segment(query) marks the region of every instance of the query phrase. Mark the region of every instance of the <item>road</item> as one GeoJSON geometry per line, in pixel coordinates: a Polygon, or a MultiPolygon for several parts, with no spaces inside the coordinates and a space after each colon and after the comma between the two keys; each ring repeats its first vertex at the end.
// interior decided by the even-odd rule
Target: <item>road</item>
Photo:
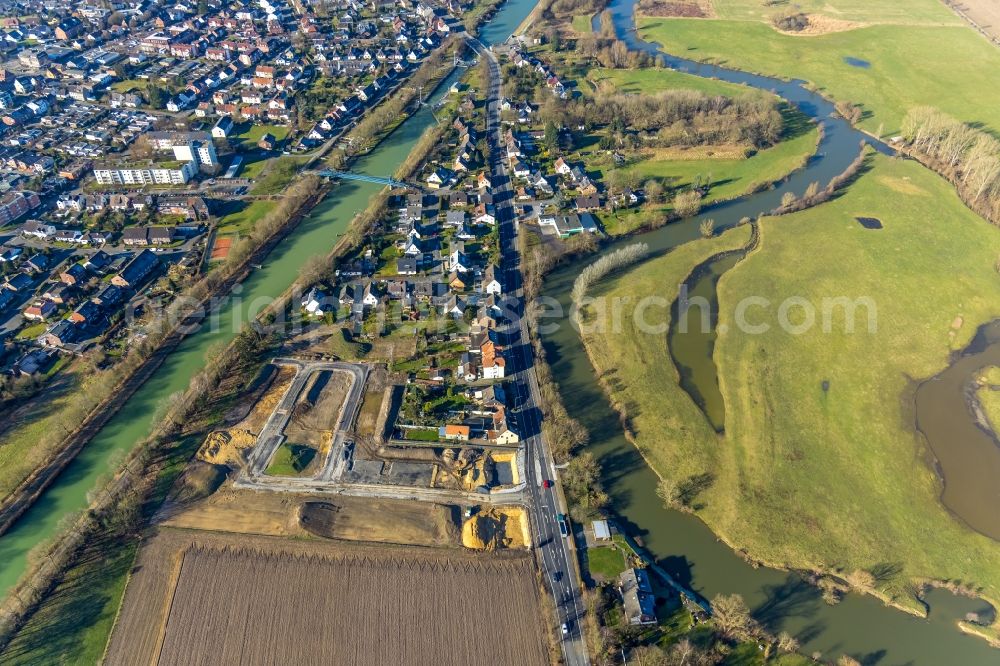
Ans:
{"type": "MultiPolygon", "coordinates": [[[[266,467],[285,438],[284,431],[292,415],[297,400],[309,379],[318,371],[343,372],[351,375],[351,384],[344,402],[341,407],[333,442],[318,479],[328,481],[342,472],[343,453],[346,435],[359,408],[368,371],[366,366],[336,362],[308,362],[286,358],[275,359],[274,364],[296,367],[297,372],[293,380],[261,430],[255,446],[249,456],[246,471],[236,483],[241,487],[271,486],[269,482],[262,481],[266,467]]],[[[310,485],[315,484],[317,479],[300,479],[310,485]]],[[[287,480],[277,479],[277,483],[287,480]]]]}
{"type": "MultiPolygon", "coordinates": [[[[515,316],[503,332],[509,341],[510,360],[516,369],[512,384],[518,407],[518,419],[523,433],[527,453],[526,482],[531,519],[541,567],[551,590],[560,624],[565,624],[569,631],[560,639],[565,662],[570,665],[588,665],[589,661],[581,625],[586,609],[570,539],[561,536],[556,514],[566,512],[557,484],[544,488],[543,481],[556,476],[551,452],[541,433],[540,396],[526,321],[522,316],[515,316]]],[[[488,61],[490,78],[487,100],[487,136],[490,149],[493,192],[502,253],[504,258],[506,295],[520,302],[516,312],[524,313],[524,298],[516,239],[516,217],[513,206],[514,194],[500,148],[502,144],[500,113],[502,79],[499,65],[493,52],[476,39],[470,39],[471,46],[488,61]]]]}

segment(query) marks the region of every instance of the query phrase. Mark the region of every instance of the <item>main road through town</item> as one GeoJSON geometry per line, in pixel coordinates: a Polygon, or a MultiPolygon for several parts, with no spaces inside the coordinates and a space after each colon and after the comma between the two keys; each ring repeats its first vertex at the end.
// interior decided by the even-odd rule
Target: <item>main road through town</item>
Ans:
{"type": "Polygon", "coordinates": [[[559,621],[565,628],[560,637],[565,662],[570,665],[589,665],[582,625],[585,607],[571,539],[561,536],[557,515],[565,511],[557,486],[544,487],[543,480],[556,476],[551,452],[542,435],[539,392],[524,314],[525,308],[516,239],[517,235],[516,215],[512,204],[513,192],[503,159],[500,114],[502,75],[494,53],[476,40],[470,39],[471,45],[488,64],[489,79],[487,101],[487,136],[490,152],[495,213],[498,224],[508,302],[518,305],[506,308],[512,315],[504,333],[509,343],[510,361],[515,369],[512,385],[518,408],[516,414],[524,438],[527,456],[525,465],[526,487],[533,532],[543,574],[551,590],[559,621]]]}

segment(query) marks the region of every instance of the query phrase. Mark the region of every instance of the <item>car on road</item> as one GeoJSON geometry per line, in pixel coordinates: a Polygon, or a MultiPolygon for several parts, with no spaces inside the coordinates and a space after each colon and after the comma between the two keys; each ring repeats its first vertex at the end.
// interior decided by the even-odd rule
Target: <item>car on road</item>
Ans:
{"type": "Polygon", "coordinates": [[[561,626],[562,635],[564,636],[568,636],[569,632],[569,628],[567,623],[563,623],[561,626]]]}
{"type": "Polygon", "coordinates": [[[553,574],[553,578],[555,582],[560,582],[562,579],[562,575],[563,577],[562,571],[555,571],[553,574]]]}
{"type": "Polygon", "coordinates": [[[563,537],[568,537],[569,533],[568,526],[564,514],[559,513],[557,516],[557,520],[560,532],[563,537]]]}
{"type": "Polygon", "coordinates": [[[542,481],[542,487],[545,488],[550,488],[553,486],[553,482],[550,479],[546,479],[542,481]]]}

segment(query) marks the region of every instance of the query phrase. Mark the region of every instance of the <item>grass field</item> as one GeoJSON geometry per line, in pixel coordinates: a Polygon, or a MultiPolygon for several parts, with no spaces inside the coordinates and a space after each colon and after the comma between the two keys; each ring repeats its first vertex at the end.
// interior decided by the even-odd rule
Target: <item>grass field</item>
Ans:
{"type": "Polygon", "coordinates": [[[300,168],[309,158],[302,157],[283,156],[267,162],[267,167],[252,188],[251,193],[255,195],[271,195],[280,194],[291,182],[300,168]]]}
{"type": "MultiPolygon", "coordinates": [[[[699,147],[687,151],[673,150],[661,155],[652,154],[623,168],[635,171],[644,178],[655,177],[664,179],[673,187],[687,187],[698,178],[711,181],[712,185],[705,199],[706,203],[734,198],[781,179],[804,164],[805,160],[814,153],[818,139],[818,131],[804,115],[788,107],[784,112],[786,137],[777,145],[760,151],[747,158],[740,147],[699,147]]],[[[734,96],[767,94],[747,87],[694,76],[666,69],[619,70],[597,68],[588,73],[588,85],[581,85],[581,89],[591,95],[596,88],[635,94],[653,94],[667,90],[684,89],[695,90],[713,95],[734,96]]],[[[599,171],[611,167],[610,158],[604,154],[584,158],[590,171],[599,171]]],[[[627,229],[630,224],[621,225],[627,229]]]]}
{"type": "Polygon", "coordinates": [[[357,663],[361,654],[365,663],[506,664],[548,664],[534,565],[531,556],[504,557],[409,547],[354,547],[324,542],[167,531],[149,544],[140,556],[141,569],[131,578],[119,622],[110,641],[107,665],[154,663],[196,663],[272,662],[277,663],[357,663]]]}
{"type": "MultiPolygon", "coordinates": [[[[877,3],[866,0],[797,0],[794,4],[796,10],[811,14],[819,14],[847,21],[874,23],[888,23],[920,25],[960,25],[958,17],[938,0],[883,0],[877,3]]],[[[770,7],[757,0],[712,0],[712,6],[720,19],[767,20],[779,11],[791,8],[787,3],[770,7]]]]}
{"type": "Polygon", "coordinates": [[[574,31],[582,35],[588,34],[592,32],[592,16],[588,14],[578,15],[573,17],[571,24],[574,31]]]}
{"type": "Polygon", "coordinates": [[[665,68],[631,69],[612,69],[596,67],[588,70],[586,81],[579,86],[581,92],[588,95],[593,94],[594,89],[603,86],[612,86],[620,92],[636,94],[653,94],[667,90],[680,89],[694,90],[713,95],[735,96],[742,95],[766,95],[757,89],[723,81],[696,76],[665,68]]]}
{"type": "Polygon", "coordinates": [[[20,330],[15,337],[19,340],[30,340],[36,338],[41,335],[47,330],[48,326],[45,322],[37,322],[39,323],[32,324],[20,330]]]}
{"type": "Polygon", "coordinates": [[[87,390],[87,382],[71,364],[64,372],[59,372],[47,386],[45,392],[31,401],[25,406],[4,414],[4,429],[0,434],[0,497],[6,497],[40,464],[45,460],[49,452],[42,442],[47,442],[49,434],[54,431],[58,432],[69,419],[76,423],[80,417],[71,412],[74,393],[87,390]]]}
{"type": "MultiPolygon", "coordinates": [[[[962,25],[945,26],[875,25],[841,32],[812,36],[795,36],[777,33],[768,23],[750,21],[646,18],[638,21],[642,37],[661,43],[667,52],[694,59],[718,61],[731,67],[787,78],[800,78],[811,82],[832,99],[856,103],[863,109],[862,127],[875,133],[881,125],[884,135],[897,135],[903,117],[912,106],[932,105],[966,122],[979,123],[1000,132],[1000,87],[996,86],[993,72],[1000,70],[1000,51],[975,31],[962,25]],[[861,59],[871,64],[866,68],[853,66],[844,61],[845,56],[861,59]]],[[[898,7],[907,7],[902,3],[888,3],[898,7]]]]}
{"type": "Polygon", "coordinates": [[[811,129],[744,159],[731,159],[710,157],[698,159],[649,159],[638,162],[628,167],[647,177],[653,176],[667,179],[674,186],[688,186],[698,178],[712,182],[704,201],[708,203],[737,197],[781,179],[802,166],[815,149],[818,138],[817,129],[811,129]]]}
{"type": "MultiPolygon", "coordinates": [[[[588,334],[584,336],[589,356],[597,374],[606,387],[612,387],[612,402],[628,414],[637,445],[656,471],[684,479],[715,467],[720,447],[717,436],[700,411],[679,386],[679,376],[669,355],[664,333],[648,334],[641,333],[634,315],[638,296],[661,295],[669,301],[676,297],[676,287],[664,288],[682,283],[694,267],[717,253],[744,246],[750,237],[750,228],[744,225],[709,240],[699,240],[680,246],[662,257],[647,262],[594,290],[594,296],[631,297],[622,306],[622,334],[588,334]]],[[[672,316],[668,307],[653,307],[646,310],[645,319],[650,325],[668,325],[672,316]]]]}
{"type": "Polygon", "coordinates": [[[621,552],[614,546],[595,546],[586,549],[587,568],[592,576],[598,577],[606,581],[615,581],[625,568],[625,559],[621,552]]]}
{"type": "Polygon", "coordinates": [[[243,202],[235,202],[234,210],[223,215],[219,222],[217,230],[220,236],[229,236],[238,234],[244,236],[250,232],[256,222],[274,209],[278,203],[268,200],[255,200],[244,206],[243,202]]]}
{"type": "Polygon", "coordinates": [[[275,453],[271,462],[266,470],[266,474],[273,476],[299,476],[306,469],[316,456],[317,450],[308,446],[297,444],[291,444],[286,442],[281,445],[275,453]]]}
{"type": "Polygon", "coordinates": [[[118,608],[124,592],[127,572],[132,566],[137,544],[136,540],[111,544],[99,540],[90,543],[84,550],[79,560],[69,570],[66,576],[47,597],[39,611],[31,616],[26,625],[0,653],[0,663],[12,666],[65,663],[92,664],[100,662],[118,608]]]}
{"type": "Polygon", "coordinates": [[[265,133],[269,133],[277,139],[279,147],[289,133],[289,127],[284,125],[278,125],[247,123],[243,123],[237,128],[238,132],[234,137],[234,142],[239,141],[247,147],[254,147],[260,139],[265,133]]]}
{"type": "MultiPolygon", "coordinates": [[[[912,393],[914,381],[933,375],[946,365],[950,352],[967,344],[979,324],[1000,314],[1000,285],[993,265],[1000,232],[966,209],[945,182],[916,164],[878,156],[872,166],[841,198],[809,210],[761,222],[761,246],[720,280],[720,333],[715,352],[726,409],[726,434],[718,440],[696,405],[677,387],[677,375],[661,337],[626,329],[624,335],[590,336],[591,356],[608,376],[615,402],[631,413],[637,444],[659,475],[681,482],[699,474],[713,474],[715,482],[698,497],[701,517],[734,548],[746,550],[753,558],[778,565],[850,572],[864,568],[877,576],[876,590],[903,605],[911,603],[909,582],[922,579],[959,580],[982,587],[986,598],[1000,600],[1000,545],[959,524],[938,502],[939,482],[926,460],[926,448],[913,430],[912,393]],[[856,332],[848,335],[842,310],[834,310],[828,333],[822,331],[822,298],[872,298],[877,310],[877,332],[868,333],[865,308],[859,308],[856,332]],[[816,306],[817,326],[797,336],[778,327],[778,304],[794,295],[816,306]],[[748,320],[772,326],[767,334],[750,335],[735,326],[734,308],[750,295],[769,299],[770,307],[754,306],[748,320]],[[883,230],[863,229],[854,216],[879,217],[883,230]]],[[[658,292],[663,284],[673,284],[710,251],[701,240],[633,270],[610,286],[634,296],[658,292]]],[[[793,308],[789,319],[798,324],[801,308],[793,308]]],[[[724,246],[732,231],[711,242],[724,246]]]]}
{"type": "MultiPolygon", "coordinates": [[[[906,577],[971,581],[984,586],[989,599],[1000,599],[1000,545],[958,524],[938,502],[939,482],[924,458],[924,445],[914,432],[907,400],[913,380],[931,376],[946,366],[950,352],[967,344],[978,325],[1000,314],[1000,285],[993,265],[1000,232],[965,208],[945,182],[914,163],[877,157],[873,169],[850,188],[847,195],[827,205],[763,223],[761,248],[720,281],[720,303],[732,304],[751,294],[766,294],[776,302],[793,294],[818,304],[823,297],[870,297],[877,306],[878,332],[846,333],[843,317],[833,318],[830,333],[747,335],[731,329],[719,337],[716,356],[727,409],[728,479],[722,475],[709,516],[719,529],[767,560],[820,566],[835,562],[849,571],[897,561],[903,564],[900,579],[885,581],[890,593],[900,593],[906,577]],[[885,229],[865,230],[853,219],[860,214],[880,218],[885,229]],[[786,263],[792,255],[813,257],[809,262],[786,263]],[[794,401],[794,411],[776,407],[794,401]]],[[[724,304],[720,323],[733,323],[724,304]]]]}

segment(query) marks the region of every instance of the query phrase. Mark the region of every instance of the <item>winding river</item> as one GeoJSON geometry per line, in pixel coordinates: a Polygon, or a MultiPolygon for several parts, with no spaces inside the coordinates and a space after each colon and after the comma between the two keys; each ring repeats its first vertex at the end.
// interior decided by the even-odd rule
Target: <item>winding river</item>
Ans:
{"type": "MultiPolygon", "coordinates": [[[[987,612],[984,603],[935,591],[928,597],[933,611],[925,621],[885,607],[873,599],[850,594],[839,606],[824,605],[815,589],[793,574],[749,566],[719,541],[694,517],[665,509],[655,492],[657,478],[623,436],[617,418],[600,390],[575,330],[565,325],[544,340],[550,360],[571,414],[585,424],[592,435],[591,450],[600,458],[617,513],[631,533],[639,535],[660,564],[707,598],[721,592],[742,594],[769,628],[788,631],[799,638],[806,653],[818,650],[829,656],[845,652],[871,664],[994,664],[1000,657],[981,640],[959,634],[953,622],[968,612],[987,612]]],[[[264,265],[243,282],[221,309],[218,328],[206,327],[186,339],[155,374],[86,447],[29,511],[0,539],[0,593],[6,593],[25,570],[29,550],[53,535],[64,517],[87,506],[86,496],[118,456],[148,435],[156,408],[173,393],[184,389],[202,365],[207,350],[229,339],[269,300],[281,294],[296,277],[301,265],[311,256],[328,251],[380,186],[352,181],[341,183],[268,257],[264,265]]],[[[661,54],[654,45],[641,42],[633,32],[633,0],[617,0],[610,6],[618,30],[631,47],[663,56],[669,66],[701,76],[712,77],[775,92],[824,125],[825,133],[815,157],[779,187],[741,199],[718,204],[706,210],[720,228],[734,225],[742,216],[755,216],[777,206],[785,190],[801,194],[813,180],[825,184],[855,159],[861,141],[873,141],[831,115],[834,106],[802,85],[701,64],[661,54]]],[[[388,175],[403,161],[424,129],[434,121],[429,107],[423,107],[355,167],[373,175],[388,175]]],[[[509,0],[480,32],[484,43],[498,43],[507,38],[532,10],[535,0],[509,0]]],[[[642,236],[654,251],[663,251],[699,237],[698,219],[671,225],[642,236]]],[[[567,304],[575,267],[552,274],[546,283],[546,292],[567,304]]],[[[457,73],[439,87],[447,88],[457,73]]]]}
{"type": "MultiPolygon", "coordinates": [[[[985,602],[934,589],[925,597],[931,611],[925,620],[887,607],[874,598],[850,593],[835,607],[824,603],[819,592],[796,573],[752,567],[726,546],[698,518],[665,508],[656,493],[657,477],[622,433],[617,413],[611,408],[598,383],[578,335],[572,326],[563,325],[543,339],[551,367],[570,414],[586,426],[592,438],[587,448],[601,461],[605,484],[619,521],[630,533],[641,537],[647,550],[667,571],[708,599],[719,593],[739,593],[745,598],[757,618],[774,631],[788,631],[800,641],[803,653],[821,652],[828,660],[847,653],[865,664],[895,665],[1000,664],[1000,653],[981,639],[962,634],[955,625],[970,612],[989,619],[995,611],[985,602]]],[[[634,29],[634,0],[613,0],[609,6],[617,31],[631,49],[646,51],[660,58],[667,66],[681,71],[770,91],[789,101],[821,124],[825,131],[816,155],[801,169],[773,189],[709,207],[700,216],[609,245],[608,249],[642,240],[654,254],[698,238],[700,219],[711,217],[719,228],[733,227],[744,215],[752,218],[775,208],[786,191],[801,194],[812,181],[825,185],[857,156],[862,140],[882,152],[890,152],[886,146],[855,130],[844,120],[833,117],[834,105],[806,88],[801,81],[785,81],[690,61],[660,52],[657,46],[640,40],[634,29]]],[[[687,380],[702,393],[693,393],[714,426],[722,428],[721,396],[711,394],[716,372],[706,349],[713,343],[709,336],[686,341],[670,340],[673,353],[683,344],[691,347],[679,354],[689,365],[681,369],[687,380]]],[[[568,266],[548,276],[543,290],[569,310],[569,292],[580,266],[568,266]]],[[[725,266],[710,266],[692,288],[714,293],[714,283],[725,266]]]]}

